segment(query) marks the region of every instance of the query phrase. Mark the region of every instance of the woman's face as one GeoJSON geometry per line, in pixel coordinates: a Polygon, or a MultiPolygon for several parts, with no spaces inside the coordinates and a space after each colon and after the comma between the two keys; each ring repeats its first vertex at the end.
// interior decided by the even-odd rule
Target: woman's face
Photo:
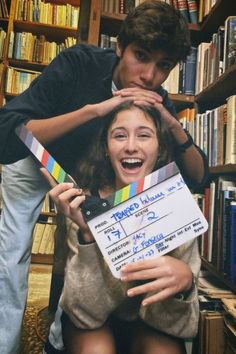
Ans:
{"type": "Polygon", "coordinates": [[[152,172],[158,157],[158,150],[159,146],[157,136],[157,131],[153,120],[137,107],[119,112],[109,128],[107,141],[108,149],[108,154],[115,173],[116,188],[119,189],[147,175],[152,172]]]}

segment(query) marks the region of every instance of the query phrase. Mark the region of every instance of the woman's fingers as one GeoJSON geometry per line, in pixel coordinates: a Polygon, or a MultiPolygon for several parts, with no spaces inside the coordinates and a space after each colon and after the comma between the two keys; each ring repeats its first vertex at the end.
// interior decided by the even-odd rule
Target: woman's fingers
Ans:
{"type": "Polygon", "coordinates": [[[41,166],[40,170],[42,174],[49,183],[51,187],[55,187],[57,184],[57,182],[55,180],[47,170],[46,168],[42,167],[41,166]]]}

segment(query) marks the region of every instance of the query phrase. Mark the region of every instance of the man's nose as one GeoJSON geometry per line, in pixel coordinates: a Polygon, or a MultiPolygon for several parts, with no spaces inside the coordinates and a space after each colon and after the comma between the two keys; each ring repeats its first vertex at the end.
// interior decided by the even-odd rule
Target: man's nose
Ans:
{"type": "Polygon", "coordinates": [[[147,64],[146,64],[143,70],[141,75],[141,79],[147,84],[151,85],[151,84],[153,81],[156,74],[157,69],[155,64],[153,63],[149,63],[147,64]]]}

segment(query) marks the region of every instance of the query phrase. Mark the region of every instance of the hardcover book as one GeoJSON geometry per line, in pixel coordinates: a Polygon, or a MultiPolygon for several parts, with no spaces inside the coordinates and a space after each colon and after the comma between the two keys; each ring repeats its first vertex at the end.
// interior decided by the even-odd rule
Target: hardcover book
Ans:
{"type": "Polygon", "coordinates": [[[231,16],[226,19],[225,24],[224,48],[224,72],[232,65],[236,63],[236,16],[231,16]]]}

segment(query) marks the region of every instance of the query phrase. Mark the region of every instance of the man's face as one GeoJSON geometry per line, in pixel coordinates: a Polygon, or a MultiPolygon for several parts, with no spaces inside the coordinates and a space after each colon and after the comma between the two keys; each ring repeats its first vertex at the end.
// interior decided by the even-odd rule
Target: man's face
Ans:
{"type": "Polygon", "coordinates": [[[120,89],[130,87],[138,87],[150,90],[156,90],[167,78],[170,72],[176,64],[173,59],[170,59],[166,53],[161,50],[148,51],[134,44],[131,44],[126,47],[124,51],[120,50],[118,45],[116,52],[119,57],[120,57],[120,61],[114,72],[113,77],[114,82],[117,88],[120,89]]]}

